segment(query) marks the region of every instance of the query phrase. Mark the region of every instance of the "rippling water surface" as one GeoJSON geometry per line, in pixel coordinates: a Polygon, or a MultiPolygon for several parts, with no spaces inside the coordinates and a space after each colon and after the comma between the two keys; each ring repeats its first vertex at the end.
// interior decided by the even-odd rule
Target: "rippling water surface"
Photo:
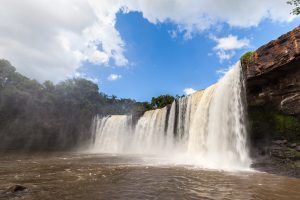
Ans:
{"type": "Polygon", "coordinates": [[[150,157],[107,155],[79,154],[52,154],[43,154],[20,155],[12,154],[2,154],[0,168],[0,199],[82,199],[86,200],[91,199],[168,199],[268,199],[272,200],[279,199],[285,199],[289,200],[300,199],[300,179],[279,176],[255,172],[230,172],[206,170],[191,166],[175,165],[169,164],[162,159],[150,157]],[[17,193],[14,195],[4,195],[3,192],[7,187],[14,184],[20,184],[28,188],[26,191],[17,193]]]}

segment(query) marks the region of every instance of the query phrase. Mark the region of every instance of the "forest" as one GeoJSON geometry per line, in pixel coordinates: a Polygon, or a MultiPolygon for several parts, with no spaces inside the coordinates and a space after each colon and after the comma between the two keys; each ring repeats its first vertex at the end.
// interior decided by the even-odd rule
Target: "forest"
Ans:
{"type": "Polygon", "coordinates": [[[152,98],[151,102],[140,102],[130,99],[122,98],[120,99],[113,95],[109,96],[99,91],[98,85],[88,80],[81,78],[72,78],[55,84],[50,81],[46,81],[42,84],[34,80],[28,78],[17,72],[15,67],[11,65],[9,61],[2,59],[0,63],[0,146],[1,150],[23,150],[34,151],[55,150],[70,150],[81,145],[89,144],[91,139],[91,123],[94,116],[98,115],[102,116],[119,114],[138,114],[153,109],[160,108],[172,103],[176,98],[170,95],[162,95],[152,98]]]}
{"type": "Polygon", "coordinates": [[[50,81],[46,81],[42,84],[34,80],[28,78],[17,72],[15,68],[6,60],[0,60],[0,134],[1,138],[0,143],[2,150],[67,150],[77,147],[79,143],[82,144],[88,143],[91,138],[90,128],[92,119],[96,115],[126,114],[143,112],[152,108],[151,104],[146,102],[141,103],[130,99],[119,99],[115,96],[109,96],[99,91],[98,85],[88,80],[80,78],[73,78],[54,84],[50,81]]]}

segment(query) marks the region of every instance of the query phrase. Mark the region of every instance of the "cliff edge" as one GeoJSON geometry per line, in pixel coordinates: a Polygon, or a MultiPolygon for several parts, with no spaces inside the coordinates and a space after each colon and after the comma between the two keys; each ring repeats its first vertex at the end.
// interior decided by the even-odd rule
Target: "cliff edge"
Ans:
{"type": "Polygon", "coordinates": [[[255,160],[254,167],[262,167],[264,171],[278,172],[287,175],[300,176],[300,25],[293,30],[266,44],[241,59],[244,74],[246,81],[249,125],[251,152],[252,156],[255,160]]]}

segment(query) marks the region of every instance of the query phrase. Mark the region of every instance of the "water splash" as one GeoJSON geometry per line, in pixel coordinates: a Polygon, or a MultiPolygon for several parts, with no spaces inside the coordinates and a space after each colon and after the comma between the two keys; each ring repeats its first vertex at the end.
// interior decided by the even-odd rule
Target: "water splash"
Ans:
{"type": "Polygon", "coordinates": [[[206,168],[223,169],[248,169],[251,161],[248,155],[247,142],[247,133],[245,125],[245,111],[243,105],[243,96],[244,82],[242,78],[241,66],[238,62],[220,79],[218,83],[204,90],[195,93],[189,96],[181,98],[175,101],[171,105],[161,109],[152,110],[146,112],[135,122],[132,116],[118,115],[101,118],[96,117],[94,121],[94,134],[95,140],[92,146],[92,151],[99,153],[117,153],[140,154],[147,155],[152,154],[167,157],[173,162],[177,163],[198,165],[206,168]]]}

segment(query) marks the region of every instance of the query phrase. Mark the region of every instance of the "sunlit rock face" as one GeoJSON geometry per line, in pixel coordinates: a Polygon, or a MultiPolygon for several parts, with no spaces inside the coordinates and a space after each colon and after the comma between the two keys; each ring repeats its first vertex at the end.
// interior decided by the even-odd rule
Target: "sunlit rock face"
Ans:
{"type": "Polygon", "coordinates": [[[293,30],[270,42],[256,50],[249,59],[244,61],[242,64],[246,79],[248,95],[248,102],[250,106],[256,106],[268,104],[273,106],[276,110],[285,114],[289,114],[299,116],[300,114],[300,26],[299,26],[293,30]]]}
{"type": "Polygon", "coordinates": [[[103,153],[157,155],[167,157],[171,162],[183,164],[193,164],[208,168],[221,169],[247,169],[251,163],[248,153],[244,103],[243,99],[244,93],[244,85],[240,63],[238,61],[224,76],[218,83],[204,90],[195,93],[187,97],[179,98],[170,105],[161,109],[151,110],[146,112],[138,119],[133,120],[133,116],[120,115],[116,115],[104,117],[96,117],[94,121],[93,131],[94,135],[94,141],[91,147],[91,151],[98,153],[103,153]]]}

